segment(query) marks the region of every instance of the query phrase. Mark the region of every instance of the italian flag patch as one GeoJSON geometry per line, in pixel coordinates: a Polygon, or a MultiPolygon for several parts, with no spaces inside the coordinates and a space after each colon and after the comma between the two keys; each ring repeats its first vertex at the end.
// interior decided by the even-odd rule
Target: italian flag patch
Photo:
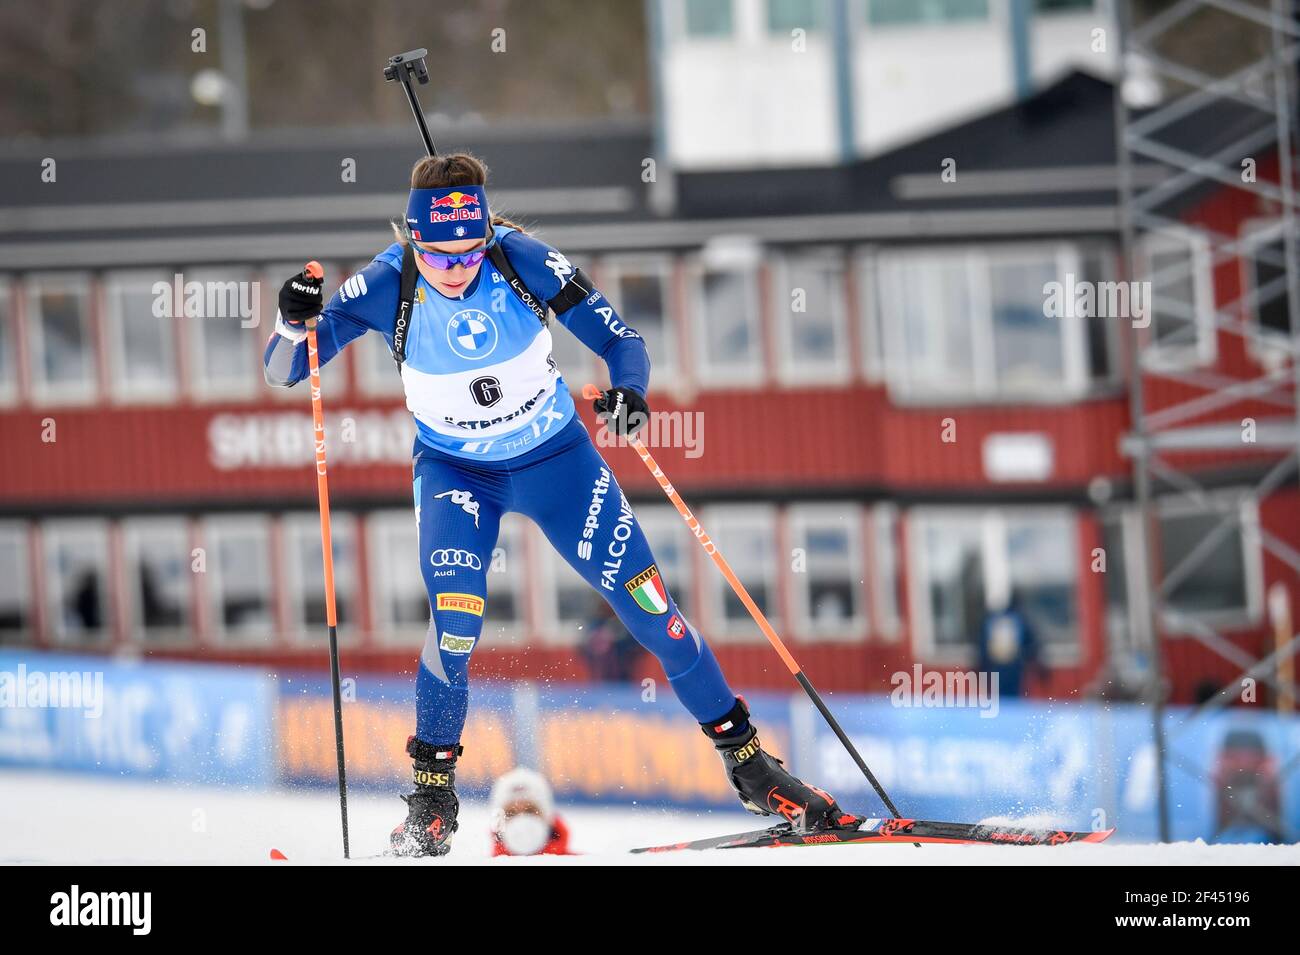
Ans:
{"type": "Polygon", "coordinates": [[[641,609],[652,614],[663,614],[667,612],[668,602],[666,593],[656,565],[652,564],[648,569],[638,574],[624,585],[641,609]]]}

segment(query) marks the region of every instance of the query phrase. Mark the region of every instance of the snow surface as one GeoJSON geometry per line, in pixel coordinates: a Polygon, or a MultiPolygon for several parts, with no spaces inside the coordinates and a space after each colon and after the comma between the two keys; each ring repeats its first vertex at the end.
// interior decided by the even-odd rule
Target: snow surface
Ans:
{"type": "MultiPolygon", "coordinates": [[[[290,860],[276,865],[342,863],[337,794],[317,790],[261,792],[179,786],[43,772],[5,771],[0,772],[0,863],[127,864],[271,864],[270,851],[277,848],[290,860]]],[[[353,864],[416,865],[728,864],[751,865],[1129,865],[1133,864],[1300,865],[1300,846],[1216,846],[1201,842],[1160,845],[1124,843],[1118,835],[1105,844],[1052,847],[967,846],[839,846],[778,851],[738,850],[631,855],[626,849],[761,828],[763,821],[742,812],[667,812],[655,809],[560,806],[572,832],[572,847],[581,857],[490,858],[486,806],[469,801],[462,807],[461,826],[451,856],[435,860],[399,860],[380,857],[390,830],[404,815],[404,805],[395,797],[365,793],[349,797],[353,864]]]]}

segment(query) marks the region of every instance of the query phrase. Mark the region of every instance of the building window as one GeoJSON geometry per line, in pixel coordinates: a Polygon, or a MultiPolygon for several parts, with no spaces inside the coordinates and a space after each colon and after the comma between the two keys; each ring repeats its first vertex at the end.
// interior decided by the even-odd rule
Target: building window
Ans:
{"type": "Polygon", "coordinates": [[[1081,254],[1075,247],[977,246],[880,253],[877,274],[890,392],[902,400],[1038,400],[1048,402],[1083,395],[1100,383],[1097,371],[1110,371],[1105,355],[1093,359],[1089,349],[1108,346],[1105,335],[1098,339],[1089,323],[1093,316],[1076,307],[1077,298],[1049,294],[1053,287],[1063,290],[1101,279],[1086,270],[1100,267],[1101,256],[1081,254]],[[1054,314],[1053,303],[1061,308],[1061,314],[1054,314]]]}
{"type": "Polygon", "coordinates": [[[109,598],[110,586],[107,526],[101,521],[51,521],[44,526],[43,534],[49,626],[54,642],[68,646],[91,646],[106,643],[111,628],[109,617],[109,598]]]}
{"type": "Polygon", "coordinates": [[[801,29],[811,32],[823,29],[825,24],[826,4],[823,0],[767,0],[767,26],[771,33],[789,36],[794,29],[801,29]]]}
{"type": "Polygon", "coordinates": [[[1067,662],[1077,657],[1077,519],[1066,509],[1023,509],[997,508],[980,511],[957,508],[925,508],[914,511],[909,520],[915,587],[914,618],[920,649],[942,656],[965,655],[977,648],[982,624],[989,609],[1004,607],[1013,596],[1049,660],[1067,662]]]}
{"type": "Polygon", "coordinates": [[[872,536],[873,550],[872,581],[873,585],[871,594],[876,611],[876,620],[880,635],[888,639],[896,638],[900,633],[901,624],[899,590],[900,584],[898,548],[899,521],[897,506],[888,503],[876,505],[872,511],[872,536]]]}
{"type": "Polygon", "coordinates": [[[796,632],[812,638],[836,640],[859,640],[866,631],[866,612],[863,600],[865,581],[861,549],[862,529],[861,512],[855,504],[797,504],[788,510],[792,546],[796,549],[791,561],[796,632]]]}
{"type": "Polygon", "coordinates": [[[1252,317],[1261,335],[1287,343],[1291,333],[1290,302],[1287,284],[1286,253],[1284,238],[1280,224],[1274,224],[1251,230],[1244,244],[1248,275],[1247,285],[1252,317]]]}
{"type": "MultiPolygon", "coordinates": [[[[286,589],[291,598],[289,619],[297,638],[303,641],[316,640],[327,627],[326,600],[319,515],[308,513],[296,513],[286,517],[283,523],[286,554],[286,589]]],[[[356,601],[358,575],[355,518],[349,514],[335,512],[331,518],[331,541],[333,554],[336,613],[340,640],[354,640],[357,634],[356,601]]]]}
{"type": "Polygon", "coordinates": [[[1087,12],[1093,10],[1094,0],[1033,0],[1034,12],[1048,14],[1074,12],[1087,12]]]}
{"type": "Polygon", "coordinates": [[[1225,492],[1206,501],[1192,502],[1181,499],[1162,500],[1159,504],[1159,549],[1163,578],[1169,588],[1163,603],[1168,627],[1179,630],[1179,616],[1217,624],[1257,621],[1262,606],[1262,574],[1257,511],[1252,497],[1225,492]],[[1198,553],[1190,563],[1186,561],[1195,549],[1198,553]]]}
{"type": "Polygon", "coordinates": [[[642,258],[638,259],[608,259],[603,266],[608,279],[607,296],[625,323],[640,334],[645,342],[655,374],[675,376],[677,367],[677,343],[671,315],[671,261],[665,258],[642,258]]]}
{"type": "MultiPolygon", "coordinates": [[[[766,506],[742,505],[717,505],[709,508],[703,522],[726,559],[757,605],[769,619],[779,618],[777,568],[789,566],[786,559],[779,560],[776,551],[775,510],[766,506]]],[[[719,640],[733,642],[756,642],[764,638],[748,611],[721,574],[710,574],[708,578],[709,607],[712,630],[719,640]]]]}
{"type": "MultiPolygon", "coordinates": [[[[529,575],[526,571],[528,561],[526,536],[533,525],[517,514],[506,514],[502,518],[497,542],[488,566],[486,596],[482,635],[486,645],[497,647],[523,643],[526,635],[527,613],[525,605],[529,575]]],[[[535,547],[550,547],[545,541],[540,539],[532,542],[535,547]]]]}
{"type": "Polygon", "coordinates": [[[18,376],[17,337],[16,317],[14,311],[14,288],[8,281],[0,280],[0,404],[11,404],[16,402],[19,393],[18,376]]]}
{"type": "Polygon", "coordinates": [[[372,601],[372,613],[378,638],[385,643],[395,645],[419,646],[424,641],[431,615],[427,591],[423,579],[416,521],[412,510],[377,511],[367,518],[368,547],[372,601]]]}
{"type": "Polygon", "coordinates": [[[850,374],[849,350],[845,300],[845,267],[843,257],[834,250],[823,249],[793,254],[781,261],[773,271],[773,307],[782,344],[779,354],[779,367],[783,381],[800,383],[846,381],[850,374]]]}
{"type": "Polygon", "coordinates": [[[1138,276],[1150,290],[1148,306],[1150,347],[1144,350],[1144,360],[1154,369],[1195,367],[1213,362],[1216,354],[1216,335],[1210,253],[1206,237],[1190,229],[1172,228],[1144,234],[1140,239],[1136,255],[1138,276]]]}
{"type": "Polygon", "coordinates": [[[197,270],[183,274],[187,289],[186,326],[195,391],[200,397],[225,398],[252,396],[261,380],[261,347],[271,332],[263,330],[260,299],[250,269],[228,268],[219,270],[197,270]],[[202,304],[189,300],[188,289],[192,286],[202,291],[202,304]]]}
{"type": "Polygon", "coordinates": [[[89,318],[87,281],[84,277],[52,276],[34,278],[29,288],[29,303],[32,357],[31,368],[34,390],[38,401],[86,401],[95,395],[97,375],[94,341],[89,318]]]}
{"type": "Polygon", "coordinates": [[[987,20],[989,16],[988,0],[868,0],[868,22],[874,26],[933,24],[987,20]]]}
{"type": "Polygon", "coordinates": [[[0,646],[31,644],[33,633],[26,525],[16,522],[0,523],[0,646]]]}
{"type": "Polygon", "coordinates": [[[695,271],[693,278],[695,307],[692,319],[696,331],[698,375],[704,385],[754,383],[762,379],[763,369],[762,325],[757,292],[756,273],[751,267],[723,268],[704,267],[695,271]]]}
{"type": "Polygon", "coordinates": [[[270,521],[262,515],[229,516],[221,515],[207,519],[204,536],[207,547],[206,566],[209,578],[213,628],[220,643],[230,646],[266,646],[271,643],[275,627],[272,587],[270,521]]]}
{"type": "Polygon", "coordinates": [[[109,351],[110,386],[116,399],[160,399],[175,396],[176,384],[173,305],[170,281],[157,273],[130,272],[111,274],[106,283],[106,339],[109,351]],[[155,313],[157,296],[154,287],[159,281],[167,286],[164,315],[155,313]]]}
{"type": "Polygon", "coordinates": [[[192,627],[191,597],[194,572],[188,528],[185,520],[170,518],[132,519],[124,522],[125,572],[129,612],[133,633],[139,633],[146,644],[174,643],[188,640],[192,627]]]}
{"type": "Polygon", "coordinates": [[[687,35],[693,38],[708,39],[729,37],[733,31],[733,19],[732,0],[683,0],[684,28],[687,35]]]}

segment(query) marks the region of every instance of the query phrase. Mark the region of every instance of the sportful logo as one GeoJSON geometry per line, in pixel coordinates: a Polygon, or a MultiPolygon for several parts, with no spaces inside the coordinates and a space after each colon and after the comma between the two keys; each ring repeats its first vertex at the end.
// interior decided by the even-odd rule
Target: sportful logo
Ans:
{"type": "Polygon", "coordinates": [[[479,503],[473,497],[472,492],[456,489],[452,489],[435,495],[436,499],[450,497],[452,503],[461,507],[462,510],[473,517],[476,529],[479,527],[479,503]]]}
{"type": "Polygon", "coordinates": [[[641,609],[649,613],[658,615],[666,613],[668,608],[667,595],[656,565],[652,564],[648,569],[638,574],[624,585],[641,609]]]}
{"type": "Polygon", "coordinates": [[[364,275],[360,273],[356,273],[344,281],[339,291],[341,300],[345,302],[365,295],[368,289],[364,275]]]}
{"type": "Polygon", "coordinates": [[[599,475],[593,485],[591,499],[577,548],[578,556],[585,561],[592,557],[592,540],[600,525],[600,518],[606,496],[610,487],[611,475],[607,468],[602,467],[599,475]]]}

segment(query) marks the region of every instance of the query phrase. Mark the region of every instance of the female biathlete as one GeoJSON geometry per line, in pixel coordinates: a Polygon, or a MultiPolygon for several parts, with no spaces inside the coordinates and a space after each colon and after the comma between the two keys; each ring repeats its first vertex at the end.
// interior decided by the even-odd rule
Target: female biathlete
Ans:
{"type": "Polygon", "coordinates": [[[730,689],[710,648],[677,608],[629,504],[577,416],[572,398],[553,358],[548,311],[606,363],[613,386],[595,402],[595,409],[616,433],[628,434],[646,420],[649,361],[644,342],[566,256],[489,211],[484,163],[466,153],[422,158],[413,168],[407,212],[396,241],[348,280],[322,309],[322,282],[303,273],[287,280],[280,292],[276,327],[264,353],[265,376],[270,385],[290,386],[308,376],[305,322],[318,315],[319,359],[325,364],[347,344],[370,330],[383,335],[400,368],[407,404],[416,421],[413,473],[421,565],[432,615],[416,678],[416,727],[405,748],[415,763],[407,819],[391,833],[392,851],[402,855],[445,855],[458,822],[455,770],[468,703],[468,665],[482,629],[488,569],[503,514],[514,510],[534,520],[564,559],[607,600],[632,635],[659,660],[676,695],[720,752],[729,779],[746,808],[761,815],[780,815],[806,830],[855,825],[830,795],[795,778],[762,748],[744,702],[730,689]]]}

